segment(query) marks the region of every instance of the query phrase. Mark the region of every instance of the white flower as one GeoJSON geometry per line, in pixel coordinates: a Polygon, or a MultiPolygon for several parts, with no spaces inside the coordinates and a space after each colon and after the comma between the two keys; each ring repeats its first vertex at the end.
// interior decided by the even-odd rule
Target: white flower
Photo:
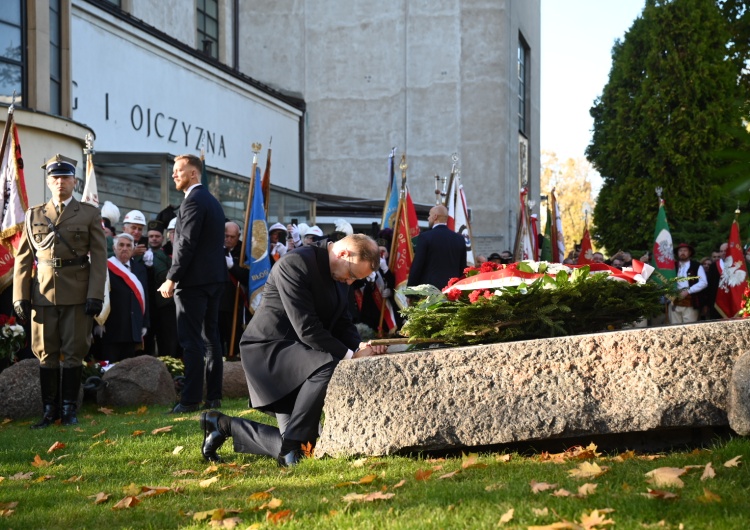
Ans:
{"type": "Polygon", "coordinates": [[[15,324],[10,326],[10,330],[13,332],[13,336],[24,336],[25,334],[24,330],[22,326],[17,324],[15,324]]]}

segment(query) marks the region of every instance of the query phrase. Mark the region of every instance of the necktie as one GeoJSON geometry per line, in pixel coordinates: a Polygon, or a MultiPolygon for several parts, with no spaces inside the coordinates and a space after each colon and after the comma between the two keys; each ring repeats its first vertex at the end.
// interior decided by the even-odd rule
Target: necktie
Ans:
{"type": "Polygon", "coordinates": [[[58,206],[58,217],[60,217],[62,215],[65,205],[63,202],[60,202],[58,206]]]}

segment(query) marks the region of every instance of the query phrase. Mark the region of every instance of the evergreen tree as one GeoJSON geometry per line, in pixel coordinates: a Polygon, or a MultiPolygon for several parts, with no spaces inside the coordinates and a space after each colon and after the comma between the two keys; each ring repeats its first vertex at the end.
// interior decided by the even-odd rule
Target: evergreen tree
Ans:
{"type": "Polygon", "coordinates": [[[743,127],[747,90],[741,76],[744,50],[731,54],[734,24],[721,11],[715,0],[647,0],[644,10],[622,40],[614,43],[609,81],[590,111],[594,121],[593,138],[585,153],[604,179],[594,212],[594,238],[609,251],[633,248],[651,248],[658,205],[655,188],[662,187],[674,234],[688,234],[688,241],[709,248],[726,238],[727,230],[716,221],[734,208],[722,187],[722,170],[732,162],[719,154],[739,150],[750,138],[743,127]]]}

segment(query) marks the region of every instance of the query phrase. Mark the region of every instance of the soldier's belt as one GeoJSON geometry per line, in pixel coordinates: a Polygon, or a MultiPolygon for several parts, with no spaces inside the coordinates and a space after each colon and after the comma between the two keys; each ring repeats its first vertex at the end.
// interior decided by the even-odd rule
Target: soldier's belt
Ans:
{"type": "Polygon", "coordinates": [[[69,259],[64,259],[56,258],[49,260],[39,260],[38,263],[39,266],[48,266],[54,268],[62,268],[62,267],[78,265],[83,266],[89,262],[88,256],[80,256],[80,257],[69,259]]]}

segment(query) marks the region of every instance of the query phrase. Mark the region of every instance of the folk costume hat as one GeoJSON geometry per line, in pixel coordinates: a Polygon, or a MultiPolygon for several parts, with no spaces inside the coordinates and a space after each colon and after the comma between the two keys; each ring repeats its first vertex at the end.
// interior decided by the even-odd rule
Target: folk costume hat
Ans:
{"type": "Polygon", "coordinates": [[[77,161],[59,154],[57,154],[49,160],[41,167],[46,170],[47,176],[55,178],[67,176],[75,176],[75,170],[77,163],[77,161]]]}
{"type": "Polygon", "coordinates": [[[690,257],[694,256],[695,252],[695,248],[691,245],[687,243],[679,243],[674,249],[675,255],[677,254],[680,248],[688,248],[690,252],[690,257]]]}

